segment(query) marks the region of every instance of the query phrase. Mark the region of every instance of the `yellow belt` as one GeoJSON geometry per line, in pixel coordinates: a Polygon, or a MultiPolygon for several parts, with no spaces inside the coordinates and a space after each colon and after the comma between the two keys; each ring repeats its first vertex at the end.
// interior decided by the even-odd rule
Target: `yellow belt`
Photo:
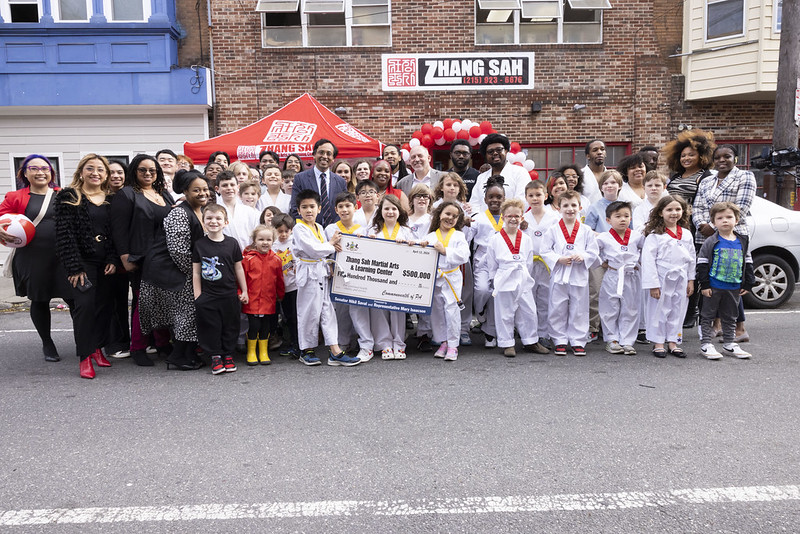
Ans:
{"type": "Polygon", "coordinates": [[[542,257],[543,256],[538,255],[534,255],[533,258],[533,262],[538,261],[542,262],[545,266],[547,270],[548,273],[550,273],[550,268],[542,257]]]}
{"type": "Polygon", "coordinates": [[[316,263],[324,260],[321,259],[317,259],[313,260],[301,258],[297,258],[301,261],[308,263],[316,263]]]}
{"type": "Polygon", "coordinates": [[[456,293],[453,287],[448,278],[444,275],[452,273],[460,270],[460,266],[448,271],[444,271],[439,269],[440,276],[445,280],[449,287],[453,295],[460,310],[463,310],[465,306],[461,300],[456,293]]]}

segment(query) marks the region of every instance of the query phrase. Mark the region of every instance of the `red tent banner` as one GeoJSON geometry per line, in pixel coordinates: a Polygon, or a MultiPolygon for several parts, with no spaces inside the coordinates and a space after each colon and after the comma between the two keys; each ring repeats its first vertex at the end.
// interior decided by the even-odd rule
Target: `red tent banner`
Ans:
{"type": "Polygon", "coordinates": [[[282,159],[293,152],[304,158],[312,158],[314,143],[318,140],[324,138],[333,142],[339,150],[338,158],[346,159],[364,157],[377,157],[382,154],[383,144],[365,134],[340,118],[310,95],[306,93],[264,118],[244,128],[203,141],[184,143],[184,152],[195,164],[204,165],[212,152],[223,151],[230,155],[232,161],[238,160],[248,163],[258,163],[260,152],[266,150],[276,152],[282,159]]]}

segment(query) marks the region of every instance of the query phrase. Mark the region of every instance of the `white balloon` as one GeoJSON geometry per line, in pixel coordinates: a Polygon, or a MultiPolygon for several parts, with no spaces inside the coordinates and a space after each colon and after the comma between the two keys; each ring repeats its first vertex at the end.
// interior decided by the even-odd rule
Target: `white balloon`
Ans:
{"type": "Polygon", "coordinates": [[[435,144],[440,146],[445,144],[446,140],[445,141],[444,137],[440,137],[442,138],[435,139],[434,142],[435,144]]]}
{"type": "Polygon", "coordinates": [[[433,127],[436,127],[444,129],[444,126],[442,121],[436,121],[433,123],[433,127]]]}
{"type": "Polygon", "coordinates": [[[459,121],[455,121],[452,126],[453,131],[457,133],[458,132],[462,129],[462,123],[459,121]]]}
{"type": "Polygon", "coordinates": [[[408,150],[404,149],[401,149],[401,153],[402,157],[405,162],[408,162],[410,158],[410,154],[408,150]]]}
{"type": "Polygon", "coordinates": [[[523,163],[523,168],[524,166],[525,170],[529,172],[535,168],[534,160],[530,160],[526,159],[523,163]]]}
{"type": "Polygon", "coordinates": [[[409,144],[411,148],[416,147],[420,145],[421,144],[419,139],[415,138],[411,138],[409,141],[409,144]]]}
{"type": "Polygon", "coordinates": [[[473,124],[472,120],[466,119],[462,121],[461,124],[462,129],[469,130],[469,129],[473,124]]]}
{"type": "Polygon", "coordinates": [[[468,141],[471,147],[472,145],[473,147],[479,144],[479,142],[478,138],[470,137],[468,141]]]}
{"type": "Polygon", "coordinates": [[[514,161],[511,163],[523,163],[526,157],[525,154],[520,151],[521,152],[519,152],[515,154],[509,154],[514,157],[514,161]]]}
{"type": "Polygon", "coordinates": [[[482,143],[483,141],[487,136],[487,134],[481,134],[478,138],[479,143],[482,143]]]}

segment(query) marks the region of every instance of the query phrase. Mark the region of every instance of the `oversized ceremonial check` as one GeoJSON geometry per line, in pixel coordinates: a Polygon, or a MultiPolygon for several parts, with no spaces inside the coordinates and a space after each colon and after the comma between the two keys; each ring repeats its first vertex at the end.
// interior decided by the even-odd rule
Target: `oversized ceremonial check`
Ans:
{"type": "Polygon", "coordinates": [[[331,290],[331,299],[335,302],[410,313],[430,314],[439,253],[431,247],[410,246],[387,240],[342,235],[341,244],[343,250],[336,255],[335,268],[331,290]]]}

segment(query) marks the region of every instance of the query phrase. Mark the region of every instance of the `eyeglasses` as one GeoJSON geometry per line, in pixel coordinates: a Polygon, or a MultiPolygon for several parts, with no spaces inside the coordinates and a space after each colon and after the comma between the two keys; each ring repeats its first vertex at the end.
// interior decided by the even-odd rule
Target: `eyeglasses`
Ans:
{"type": "Polygon", "coordinates": [[[155,168],[151,169],[145,168],[137,168],[137,173],[144,176],[149,174],[155,176],[157,175],[157,171],[155,168]]]}
{"type": "Polygon", "coordinates": [[[487,149],[486,153],[489,154],[501,154],[506,150],[502,147],[497,147],[499,148],[495,148],[487,149]]]}
{"type": "Polygon", "coordinates": [[[452,154],[460,156],[470,156],[470,152],[468,151],[464,151],[456,150],[452,152],[452,154]]]}
{"type": "Polygon", "coordinates": [[[25,168],[29,171],[36,173],[41,172],[48,173],[50,172],[50,168],[46,166],[28,166],[25,168]]]}
{"type": "Polygon", "coordinates": [[[376,191],[370,190],[366,190],[358,193],[359,196],[370,196],[375,195],[378,193],[376,191]]]}
{"type": "Polygon", "coordinates": [[[431,198],[430,195],[426,194],[418,194],[420,195],[416,195],[413,200],[421,199],[424,200],[428,200],[431,198]]]}

